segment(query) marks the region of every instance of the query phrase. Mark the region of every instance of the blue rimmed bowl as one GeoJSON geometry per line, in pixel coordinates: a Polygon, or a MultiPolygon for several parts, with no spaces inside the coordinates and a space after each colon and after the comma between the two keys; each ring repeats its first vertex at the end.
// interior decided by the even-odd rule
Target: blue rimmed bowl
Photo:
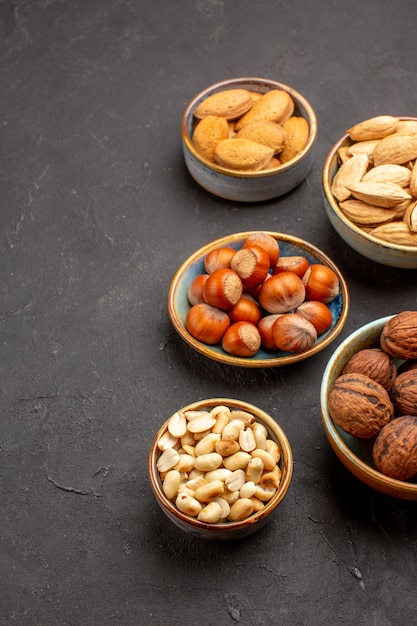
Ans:
{"type": "Polygon", "coordinates": [[[299,185],[307,176],[313,164],[314,150],[317,137],[317,118],[311,105],[302,95],[287,85],[268,79],[252,77],[245,77],[221,81],[208,87],[196,95],[189,103],[184,112],[182,120],[182,140],[183,152],[186,166],[190,174],[199,185],[211,193],[225,199],[240,202],[257,202],[269,200],[283,195],[289,192],[299,185]],[[219,166],[205,159],[195,148],[192,141],[193,130],[196,122],[194,111],[203,100],[217,92],[237,88],[242,88],[263,94],[272,89],[283,90],[290,94],[295,104],[294,115],[303,117],[308,121],[310,130],[308,141],[302,152],[293,159],[284,164],[266,171],[238,172],[219,166]]]}
{"type": "Polygon", "coordinates": [[[159,506],[170,521],[180,530],[200,538],[221,541],[242,539],[261,529],[270,520],[285,496],[290,486],[293,472],[293,458],[291,446],[284,431],[273,417],[258,407],[241,400],[225,398],[213,398],[194,402],[179,410],[179,412],[190,411],[210,410],[219,405],[225,406],[233,410],[242,410],[250,413],[254,416],[256,421],[264,425],[268,432],[268,436],[278,444],[281,454],[279,465],[282,474],[280,484],[272,498],[266,502],[264,507],[241,521],[216,523],[204,523],[179,511],[173,502],[167,498],[163,491],[161,479],[157,467],[157,461],[161,453],[158,447],[158,443],[161,437],[167,432],[169,419],[158,430],[151,445],[148,458],[148,473],[153,493],[159,506]]]}
{"type": "Polygon", "coordinates": [[[359,439],[348,434],[335,424],[330,416],[327,403],[329,394],[336,380],[351,357],[362,349],[380,347],[380,336],[385,323],[393,317],[390,315],[370,322],[359,328],[352,333],[338,346],[328,362],[322,378],[320,397],[322,422],[326,436],[333,451],[346,468],[357,478],[368,486],[388,496],[406,500],[417,500],[417,483],[415,479],[404,481],[391,478],[381,473],[376,469],[372,459],[372,441],[359,439]]]}
{"type": "Polygon", "coordinates": [[[331,343],[341,331],[345,323],[350,305],[350,297],[346,282],[340,270],[328,256],[313,244],[292,235],[267,231],[262,231],[274,237],[279,243],[281,257],[288,256],[305,256],[310,263],[321,263],[329,267],[337,274],[340,286],[338,295],[328,306],[332,315],[332,324],[329,330],[320,336],[312,347],[301,353],[289,353],[278,351],[269,352],[261,348],[253,357],[237,357],[227,353],[220,345],[207,345],[194,338],[188,331],[185,324],[187,314],[191,306],[188,300],[188,288],[193,279],[198,275],[205,272],[204,267],[204,258],[212,250],[225,246],[239,249],[248,236],[260,231],[249,231],[229,235],[215,240],[196,251],[181,265],[175,274],[170,286],[168,296],[168,312],[173,326],[182,339],[195,350],[208,358],[233,366],[255,368],[277,367],[295,363],[315,355],[331,343]]]}

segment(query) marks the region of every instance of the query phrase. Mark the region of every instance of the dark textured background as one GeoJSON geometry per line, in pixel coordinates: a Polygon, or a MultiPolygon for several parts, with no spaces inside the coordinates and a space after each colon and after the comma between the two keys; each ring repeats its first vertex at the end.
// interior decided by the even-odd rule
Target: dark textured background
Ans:
{"type": "Polygon", "coordinates": [[[1,353],[1,522],[0,621],[2,625],[37,625],[276,626],[386,626],[416,623],[417,505],[379,495],[352,478],[332,453],[320,424],[319,389],[324,367],[335,346],[354,329],[372,319],[417,306],[417,271],[398,270],[371,263],[348,248],[332,229],[324,213],[321,196],[321,171],[327,152],[350,125],[377,114],[416,115],[417,78],[415,53],[417,6],[413,0],[330,1],[124,0],[1,0],[0,9],[1,353]],[[273,370],[239,370],[209,361],[186,346],[172,330],[165,301],[174,270],[198,247],[230,232],[257,229],[282,231],[307,239],[328,253],[344,272],[353,298],[347,324],[335,343],[307,362],[273,370]],[[294,477],[288,494],[271,523],[249,539],[225,545],[194,539],[172,528],[155,503],[147,478],[147,453],[155,430],[174,410],[197,399],[215,396],[240,397],[272,413],[288,434],[295,457],[294,477]],[[181,152],[180,123],[185,104],[205,86],[227,78],[252,75],[276,79],[302,92],[316,109],[319,127],[315,164],[305,183],[284,198],[256,205],[240,205],[217,199],[197,187],[186,171],[181,152]]]}

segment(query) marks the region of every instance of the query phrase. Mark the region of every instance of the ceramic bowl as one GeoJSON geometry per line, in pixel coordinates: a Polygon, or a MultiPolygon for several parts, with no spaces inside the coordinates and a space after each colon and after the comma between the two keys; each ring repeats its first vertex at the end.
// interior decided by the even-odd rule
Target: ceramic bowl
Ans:
{"type": "Polygon", "coordinates": [[[325,333],[320,336],[312,347],[302,353],[272,352],[261,349],[252,357],[236,357],[224,351],[220,344],[212,346],[202,343],[190,335],[185,326],[186,315],[190,307],[187,295],[189,286],[194,277],[204,272],[204,259],[207,253],[214,249],[224,246],[229,246],[236,249],[240,248],[247,237],[257,231],[251,231],[227,235],[204,246],[192,254],[178,269],[171,283],[168,296],[168,311],[172,324],[182,339],[196,351],[211,359],[228,365],[252,368],[261,368],[282,366],[297,362],[317,354],[332,342],[341,331],[345,323],[350,304],[350,298],[347,285],[340,271],[329,257],[311,243],[287,234],[263,231],[277,239],[279,243],[281,256],[301,255],[306,257],[310,263],[323,263],[335,271],[339,279],[340,287],[339,293],[329,305],[333,320],[331,328],[325,333]]]}
{"type": "Polygon", "coordinates": [[[393,316],[388,316],[370,322],[356,330],[341,343],[330,358],[323,375],[320,394],[322,421],[325,433],[332,448],[339,459],[354,476],[370,487],[384,494],[394,497],[407,500],[417,500],[417,482],[396,480],[377,471],[372,460],[372,442],[358,439],[346,433],[334,423],[329,414],[327,407],[327,399],[336,379],[341,373],[345,365],[356,352],[366,348],[379,347],[379,340],[381,332],[385,324],[393,316]]]}
{"type": "MultiPolygon", "coordinates": [[[[352,248],[366,258],[384,265],[398,268],[413,269],[417,268],[417,247],[386,242],[374,237],[349,220],[340,208],[338,203],[331,190],[332,181],[338,169],[338,150],[342,147],[353,144],[347,133],[333,146],[325,160],[322,177],[322,184],[324,207],[329,220],[340,237],[352,248]]],[[[417,118],[403,117],[399,119],[417,120],[417,118]]]]}
{"type": "Polygon", "coordinates": [[[308,101],[300,94],[290,87],[276,81],[260,78],[253,78],[249,77],[226,80],[212,85],[196,95],[186,107],[182,120],[182,141],[184,157],[187,169],[196,182],[209,192],[223,198],[239,202],[257,202],[272,199],[287,193],[293,189],[305,179],[313,164],[313,155],[317,134],[317,121],[315,113],[308,101]],[[196,120],[193,112],[202,101],[212,94],[232,88],[242,88],[257,92],[264,93],[272,89],[284,90],[292,96],[295,104],[294,115],[301,116],[309,121],[310,133],[306,147],[297,157],[278,167],[267,171],[261,171],[240,173],[217,165],[205,159],[195,148],[192,142],[192,135],[196,120]]]}
{"type": "Polygon", "coordinates": [[[261,528],[269,521],[286,494],[290,485],[293,469],[293,460],[291,447],[285,433],[275,420],[261,409],[244,401],[224,398],[215,398],[193,402],[179,411],[212,409],[218,405],[226,406],[232,410],[239,409],[246,411],[255,416],[256,421],[264,425],[268,432],[268,437],[274,440],[279,446],[281,450],[281,457],[279,464],[282,474],[281,482],[274,495],[259,512],[254,513],[242,521],[217,523],[204,523],[193,517],[188,516],[178,510],[174,503],[165,496],[157,467],[157,461],[161,453],[158,447],[158,442],[163,434],[167,431],[168,419],[161,427],[156,434],[151,446],[148,461],[148,468],[151,486],[158,504],[167,517],[181,530],[203,539],[226,540],[240,539],[252,534],[261,528]]]}

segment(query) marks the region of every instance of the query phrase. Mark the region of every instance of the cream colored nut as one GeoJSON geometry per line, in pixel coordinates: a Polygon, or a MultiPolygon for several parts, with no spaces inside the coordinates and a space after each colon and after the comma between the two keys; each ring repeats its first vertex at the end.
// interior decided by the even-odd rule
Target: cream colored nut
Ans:
{"type": "Polygon", "coordinates": [[[276,492],[276,489],[264,488],[262,488],[260,484],[258,487],[254,495],[255,497],[264,502],[266,502],[270,500],[276,492]]]}
{"type": "Polygon", "coordinates": [[[208,435],[212,432],[211,429],[210,429],[199,432],[193,433],[194,440],[195,444],[208,435]]]}
{"type": "Polygon", "coordinates": [[[353,141],[360,141],[376,139],[380,139],[395,132],[398,124],[398,118],[386,115],[382,115],[380,116],[376,116],[363,121],[353,126],[347,130],[347,132],[353,141]]]}
{"type": "Polygon", "coordinates": [[[225,457],[229,456],[239,451],[240,447],[238,442],[233,440],[221,440],[215,444],[215,451],[225,457]]]}
{"type": "Polygon", "coordinates": [[[228,517],[230,510],[230,506],[228,502],[222,497],[223,498],[219,498],[214,501],[215,502],[220,506],[221,510],[221,514],[220,519],[224,519],[228,517]]]}
{"type": "Polygon", "coordinates": [[[230,491],[226,488],[224,493],[222,497],[228,504],[230,506],[240,498],[240,496],[239,491],[232,492],[230,491]]]}
{"type": "Polygon", "coordinates": [[[363,182],[358,182],[354,184],[348,184],[347,186],[351,193],[354,197],[369,204],[383,208],[392,208],[397,204],[406,200],[411,199],[411,195],[407,191],[397,184],[391,183],[363,182]]]}
{"type": "Polygon", "coordinates": [[[367,170],[369,162],[367,154],[357,154],[341,165],[334,176],[331,187],[331,191],[338,201],[343,201],[348,199],[352,195],[349,186],[361,180],[367,170]]]}
{"type": "Polygon", "coordinates": [[[226,476],[225,484],[230,491],[239,491],[246,481],[246,477],[245,473],[242,469],[238,469],[231,472],[227,478],[226,476]]]}
{"type": "Polygon", "coordinates": [[[255,417],[250,413],[246,411],[238,409],[234,410],[233,409],[230,413],[229,421],[236,419],[240,420],[240,421],[244,422],[245,425],[249,425],[255,423],[255,417]]]}
{"type": "Polygon", "coordinates": [[[185,486],[188,491],[189,489],[189,492],[195,492],[196,489],[205,485],[209,482],[208,481],[203,475],[201,475],[190,479],[185,482],[185,486]]]}
{"type": "Polygon", "coordinates": [[[193,445],[185,444],[182,447],[182,448],[186,454],[188,454],[192,456],[196,456],[195,452],[195,448],[193,445]]]}
{"type": "Polygon", "coordinates": [[[250,428],[245,428],[240,431],[239,436],[239,444],[241,449],[246,452],[250,452],[256,448],[256,443],[255,438],[253,432],[250,428]]]}
{"type": "Polygon", "coordinates": [[[250,454],[243,451],[239,451],[229,456],[222,458],[224,466],[228,469],[234,471],[238,469],[245,469],[251,457],[250,454]]]}
{"type": "Polygon", "coordinates": [[[199,456],[203,454],[207,454],[215,451],[215,445],[220,439],[220,434],[211,432],[199,440],[195,447],[195,456],[199,456]]]}
{"type": "Polygon", "coordinates": [[[163,481],[162,487],[163,491],[167,498],[172,499],[177,495],[180,485],[181,479],[179,471],[175,470],[171,470],[167,472],[167,473],[163,481]]]}
{"type": "Polygon", "coordinates": [[[225,482],[228,476],[230,476],[232,472],[229,469],[222,467],[217,468],[217,469],[209,471],[205,473],[205,478],[207,481],[218,480],[225,482]]]}
{"type": "Polygon", "coordinates": [[[265,450],[258,448],[251,452],[251,456],[254,458],[260,458],[263,462],[263,463],[265,470],[273,470],[276,465],[276,464],[273,457],[271,453],[270,453],[265,450]]]}
{"type": "Polygon", "coordinates": [[[180,441],[183,448],[186,445],[190,445],[195,446],[195,442],[194,435],[190,432],[187,430],[186,434],[182,437],[181,437],[180,441]]]}
{"type": "Polygon", "coordinates": [[[226,410],[228,411],[221,411],[215,414],[212,410],[211,415],[216,419],[215,424],[212,428],[212,432],[217,434],[221,434],[224,428],[228,423],[229,422],[230,410],[226,410]]]}
{"type": "Polygon", "coordinates": [[[231,505],[230,510],[228,517],[228,521],[240,521],[251,515],[254,509],[254,504],[251,499],[247,498],[239,498],[235,503],[231,505]]]}
{"type": "Polygon", "coordinates": [[[180,485],[178,491],[178,495],[182,494],[186,494],[188,496],[193,497],[194,495],[194,490],[188,488],[186,484],[180,483],[180,485]]]}
{"type": "Polygon", "coordinates": [[[279,467],[275,466],[274,470],[269,472],[265,472],[262,476],[260,480],[260,486],[264,489],[276,489],[279,487],[281,480],[281,471],[279,467]]]}
{"type": "Polygon", "coordinates": [[[162,452],[161,456],[157,459],[157,468],[159,472],[165,472],[173,468],[177,463],[179,459],[179,454],[176,450],[172,448],[168,448],[162,452]]]}
{"type": "Polygon", "coordinates": [[[309,136],[309,122],[303,117],[292,116],[283,125],[286,136],[285,144],[279,155],[280,163],[286,163],[300,154],[307,145],[309,136]]]}
{"type": "Polygon", "coordinates": [[[258,512],[264,508],[265,504],[262,500],[258,499],[255,495],[250,498],[254,505],[254,511],[252,512],[258,512]]]}
{"type": "Polygon", "coordinates": [[[178,509],[183,513],[190,516],[195,517],[199,514],[203,507],[199,501],[190,495],[182,491],[177,497],[175,503],[178,509]]]}
{"type": "Polygon", "coordinates": [[[223,481],[218,480],[208,481],[205,485],[203,485],[197,488],[194,493],[194,497],[201,502],[209,502],[214,500],[217,498],[222,496],[225,490],[225,486],[223,481]]]}
{"type": "Polygon", "coordinates": [[[403,164],[417,157],[417,135],[390,135],[381,140],[375,148],[373,153],[373,157],[375,166],[381,165],[386,163],[397,164],[403,164]]]}
{"type": "Polygon", "coordinates": [[[273,149],[249,139],[241,138],[227,138],[219,142],[216,147],[214,154],[214,161],[219,165],[226,168],[239,171],[257,171],[262,169],[272,158],[274,153],[273,149]]]}
{"type": "Polygon", "coordinates": [[[281,453],[279,445],[273,440],[271,439],[267,439],[266,444],[266,451],[270,453],[274,460],[277,465],[281,457],[281,453]]]}
{"type": "Polygon", "coordinates": [[[266,441],[268,437],[268,432],[264,425],[256,421],[251,427],[255,438],[256,444],[257,449],[266,449],[266,441]]]}
{"type": "Polygon", "coordinates": [[[240,130],[244,125],[257,121],[271,121],[282,124],[293,115],[295,106],[294,102],[290,94],[283,90],[278,90],[274,89],[265,93],[255,102],[250,110],[237,121],[236,126],[236,130],[240,130]]]}
{"type": "Polygon", "coordinates": [[[181,438],[186,434],[187,430],[187,422],[184,414],[179,412],[175,412],[171,417],[168,422],[168,430],[174,438],[181,438]]]}
{"type": "Polygon", "coordinates": [[[179,446],[179,443],[177,438],[172,435],[169,431],[165,431],[158,440],[158,441],[157,445],[159,450],[164,451],[170,448],[174,448],[179,446]]]}
{"type": "Polygon", "coordinates": [[[188,480],[192,480],[197,479],[201,477],[205,478],[206,472],[193,468],[188,474],[188,480]]]}
{"type": "Polygon", "coordinates": [[[242,420],[234,419],[228,423],[225,427],[222,432],[221,437],[223,441],[231,440],[238,441],[240,432],[245,428],[245,424],[242,420]]]}
{"type": "Polygon", "coordinates": [[[211,416],[209,412],[202,412],[198,415],[186,414],[188,422],[187,427],[188,431],[194,434],[202,433],[208,431],[213,427],[215,423],[215,419],[211,416]]]}
{"type": "Polygon", "coordinates": [[[269,121],[256,121],[243,126],[237,133],[237,137],[244,138],[263,144],[273,149],[275,154],[281,151],[285,145],[286,133],[283,127],[275,122],[269,121]]]}
{"type": "Polygon", "coordinates": [[[254,482],[256,484],[258,484],[263,473],[264,469],[264,464],[262,459],[258,457],[252,457],[248,463],[246,470],[246,480],[254,482]]]}
{"type": "Polygon", "coordinates": [[[406,187],[410,184],[411,172],[409,168],[401,165],[391,164],[384,164],[372,168],[362,177],[362,182],[394,183],[402,187],[406,187]]]}
{"type": "Polygon", "coordinates": [[[205,523],[216,523],[222,518],[223,514],[223,510],[218,502],[213,501],[208,504],[199,512],[198,516],[198,520],[205,523]]]}
{"type": "Polygon", "coordinates": [[[196,469],[203,471],[208,471],[216,469],[221,466],[223,461],[223,457],[219,454],[215,452],[207,454],[196,457],[195,461],[195,465],[196,469]]]}
{"type": "Polygon", "coordinates": [[[253,104],[253,99],[251,94],[247,89],[230,89],[215,93],[209,96],[198,105],[194,112],[195,117],[202,119],[208,115],[212,115],[222,117],[228,120],[237,118],[241,116],[249,110],[253,104]]]}
{"type": "Polygon", "coordinates": [[[240,497],[245,498],[250,498],[255,494],[257,489],[257,485],[252,481],[246,481],[242,486],[239,491],[240,497]]]}
{"type": "Polygon", "coordinates": [[[195,464],[195,457],[191,455],[185,453],[178,455],[178,460],[174,467],[174,468],[180,472],[190,472],[194,468],[195,464]]]}

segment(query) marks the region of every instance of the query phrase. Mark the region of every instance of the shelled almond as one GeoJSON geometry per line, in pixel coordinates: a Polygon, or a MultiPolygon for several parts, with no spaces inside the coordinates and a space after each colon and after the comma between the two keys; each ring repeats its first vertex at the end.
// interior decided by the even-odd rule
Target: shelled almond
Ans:
{"type": "Polygon", "coordinates": [[[338,169],[333,179],[331,190],[341,210],[348,219],[373,237],[390,243],[417,247],[417,121],[402,119],[387,115],[380,115],[369,119],[352,126],[347,132],[351,142],[340,147],[338,153],[338,169]]]}

